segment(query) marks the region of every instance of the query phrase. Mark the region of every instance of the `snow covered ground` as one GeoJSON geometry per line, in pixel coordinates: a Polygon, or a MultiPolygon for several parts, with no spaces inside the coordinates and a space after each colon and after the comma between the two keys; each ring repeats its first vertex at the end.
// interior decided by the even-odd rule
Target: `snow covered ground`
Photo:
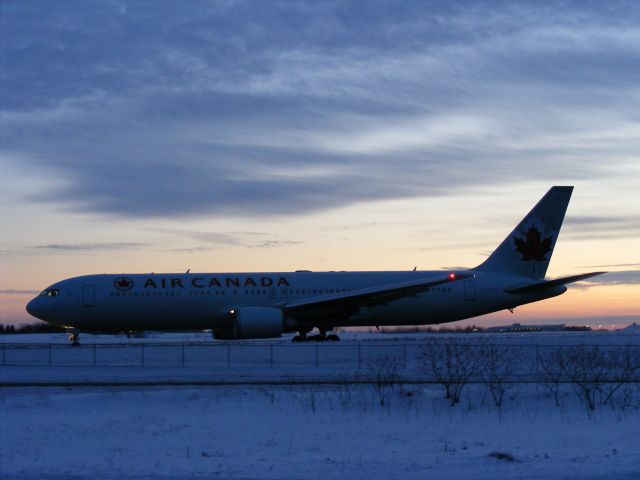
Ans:
{"type": "Polygon", "coordinates": [[[395,387],[386,392],[383,407],[375,387],[358,385],[334,387],[311,386],[269,387],[143,388],[4,388],[0,393],[0,478],[116,478],[311,479],[421,479],[430,478],[463,479],[640,479],[640,412],[637,407],[624,409],[598,408],[589,414],[569,388],[562,391],[560,408],[536,386],[517,385],[510,391],[508,400],[499,412],[481,386],[468,386],[461,403],[452,408],[443,398],[442,389],[436,386],[395,387]]]}
{"type": "MultiPolygon", "coordinates": [[[[459,405],[451,406],[441,385],[363,385],[349,382],[372,375],[369,360],[356,361],[358,347],[366,358],[408,359],[399,377],[416,375],[413,354],[430,336],[350,334],[339,345],[290,345],[290,339],[235,344],[229,351],[226,343],[175,335],[136,339],[85,336],[83,348],[64,346],[64,337],[38,336],[22,343],[25,348],[3,352],[7,355],[24,355],[0,366],[0,478],[137,478],[304,479],[346,478],[374,480],[395,478],[496,479],[640,479],[640,385],[622,385],[614,403],[597,401],[594,410],[587,409],[570,384],[560,385],[559,406],[543,384],[508,384],[504,404],[498,409],[485,384],[465,385],[459,405]],[[198,381],[333,380],[347,381],[339,385],[92,386],[88,383],[198,381]],[[114,366],[144,342],[149,363],[114,366]],[[70,380],[85,386],[55,387],[6,386],[7,384],[70,380]],[[182,367],[174,365],[182,345],[200,342],[182,367]],[[105,346],[103,363],[94,367],[81,363],[91,359],[94,344],[105,346]],[[52,367],[41,363],[50,343],[59,346],[52,367]],[[197,351],[210,352],[212,347],[226,353],[220,357],[195,355],[197,351]],[[234,362],[227,366],[227,351],[232,352],[234,362]],[[275,348],[275,361],[270,364],[268,353],[275,348]],[[321,362],[316,366],[316,351],[321,351],[321,362]]],[[[640,335],[561,333],[481,336],[484,342],[517,345],[529,353],[548,345],[597,345],[604,349],[639,348],[640,335]]]]}

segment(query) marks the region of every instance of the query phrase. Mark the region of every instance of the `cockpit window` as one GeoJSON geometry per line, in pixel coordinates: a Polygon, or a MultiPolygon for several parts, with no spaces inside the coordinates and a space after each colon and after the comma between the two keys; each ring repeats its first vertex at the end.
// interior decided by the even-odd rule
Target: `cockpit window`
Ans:
{"type": "Polygon", "coordinates": [[[55,297],[59,296],[59,290],[57,289],[45,289],[40,295],[40,296],[44,296],[55,297]]]}

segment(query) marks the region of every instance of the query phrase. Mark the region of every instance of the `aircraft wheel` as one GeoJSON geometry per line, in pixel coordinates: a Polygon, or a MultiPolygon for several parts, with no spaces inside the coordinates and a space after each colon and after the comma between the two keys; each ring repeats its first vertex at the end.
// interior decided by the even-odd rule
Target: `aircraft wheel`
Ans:
{"type": "Polygon", "coordinates": [[[80,346],[79,337],[79,332],[73,330],[69,333],[68,338],[72,343],[70,344],[75,347],[80,346]]]}
{"type": "Polygon", "coordinates": [[[329,341],[340,341],[340,337],[338,335],[334,334],[329,334],[331,335],[327,335],[326,340],[329,341]]]}

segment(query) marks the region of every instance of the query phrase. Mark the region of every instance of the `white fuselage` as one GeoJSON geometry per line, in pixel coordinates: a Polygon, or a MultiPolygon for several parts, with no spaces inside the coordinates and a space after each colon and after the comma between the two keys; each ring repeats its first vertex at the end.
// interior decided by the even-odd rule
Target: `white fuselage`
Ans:
{"type": "MultiPolygon", "coordinates": [[[[81,276],[61,281],[48,288],[56,294],[36,297],[28,304],[28,311],[35,316],[49,322],[86,331],[174,330],[223,329],[229,327],[229,312],[240,307],[266,307],[281,308],[293,301],[308,298],[319,298],[376,286],[439,277],[448,272],[436,271],[389,271],[383,272],[307,272],[150,274],[96,275],[81,276]]],[[[529,294],[506,293],[505,288],[524,283],[522,277],[466,270],[459,272],[473,275],[467,278],[431,288],[418,294],[394,300],[386,304],[360,308],[352,315],[334,322],[332,326],[401,325],[435,324],[455,321],[505,309],[559,295],[567,289],[563,286],[529,294]]],[[[306,322],[323,322],[322,318],[308,318],[284,315],[284,331],[295,331],[306,322]]]]}

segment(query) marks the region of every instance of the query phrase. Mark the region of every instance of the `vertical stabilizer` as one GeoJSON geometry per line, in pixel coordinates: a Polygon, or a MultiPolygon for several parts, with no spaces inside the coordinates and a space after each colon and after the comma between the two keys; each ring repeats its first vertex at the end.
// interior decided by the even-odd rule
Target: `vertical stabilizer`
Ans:
{"type": "Polygon", "coordinates": [[[523,276],[539,279],[544,278],[556,243],[573,188],[572,186],[554,186],[545,195],[499,246],[477,269],[479,270],[523,276]]]}

